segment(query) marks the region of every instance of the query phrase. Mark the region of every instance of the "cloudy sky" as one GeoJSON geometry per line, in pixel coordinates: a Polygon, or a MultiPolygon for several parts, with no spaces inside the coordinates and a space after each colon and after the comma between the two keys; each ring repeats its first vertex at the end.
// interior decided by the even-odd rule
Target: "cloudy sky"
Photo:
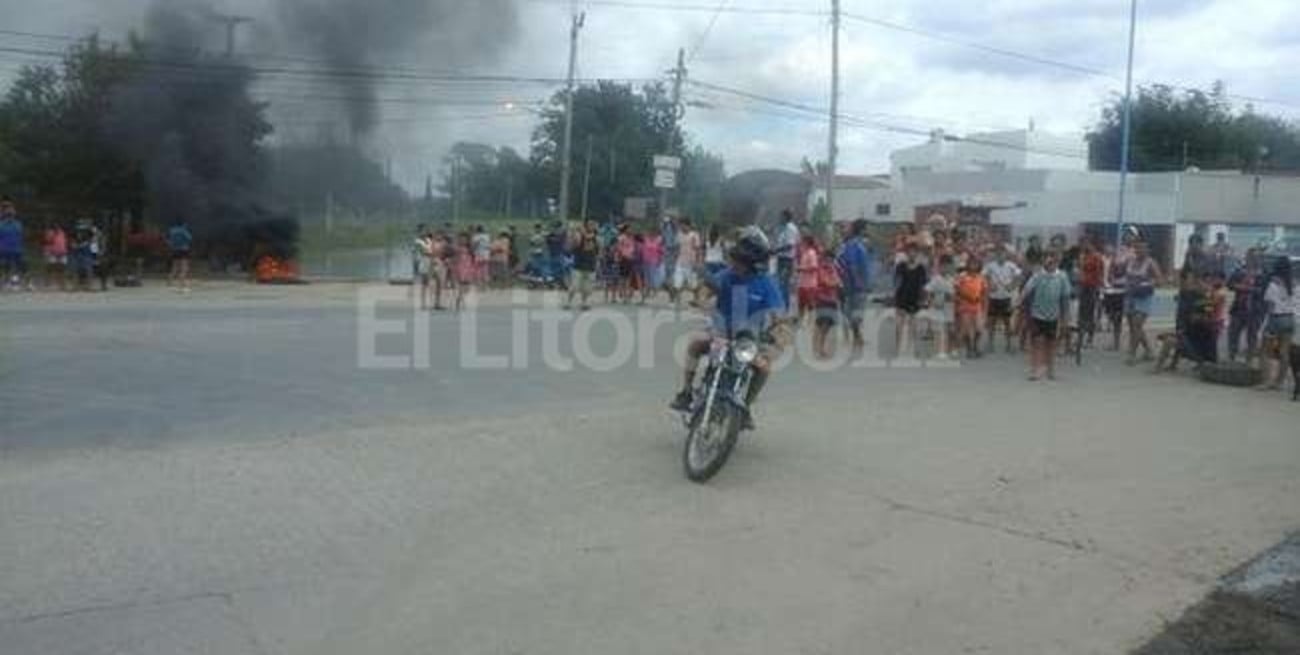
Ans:
{"type": "MultiPolygon", "coordinates": [[[[1121,90],[1127,34],[1128,0],[842,0],[846,17],[842,36],[843,113],[854,117],[841,133],[842,165],[846,172],[869,173],[886,170],[889,150],[918,142],[912,131],[940,128],[956,133],[1025,127],[1031,120],[1042,130],[1079,134],[1094,122],[1108,96],[1121,90]],[[955,40],[1021,53],[1093,71],[1089,73],[990,53],[955,40]]],[[[579,77],[631,79],[665,78],[682,46],[690,51],[690,79],[818,108],[828,106],[830,49],[829,0],[594,0],[575,3],[588,14],[581,38],[579,77]]],[[[1278,101],[1257,103],[1261,110],[1300,119],[1300,87],[1293,82],[1300,63],[1300,3],[1295,0],[1140,0],[1136,80],[1203,87],[1220,78],[1232,94],[1278,101]]],[[[526,104],[547,97],[556,87],[541,83],[446,85],[407,80],[382,85],[382,122],[371,146],[392,156],[395,176],[410,188],[421,188],[425,172],[436,172],[447,144],[459,139],[526,148],[535,121],[526,104]]],[[[691,85],[685,126],[695,141],[726,156],[730,172],[753,167],[795,168],[802,157],[825,158],[827,124],[815,117],[691,85]]],[[[433,38],[401,52],[375,55],[376,65],[557,79],[565,73],[570,0],[515,0],[514,36],[501,40],[512,18],[502,15],[503,32],[483,35],[488,53],[467,58],[444,39],[433,38]]],[[[145,0],[0,0],[6,30],[79,35],[97,29],[110,38],[119,38],[142,16],[145,0]]],[[[267,88],[282,139],[314,139],[338,118],[320,97],[323,92],[306,81],[279,81],[267,88]]],[[[272,0],[212,0],[216,8],[258,15],[272,0]]],[[[263,55],[296,56],[263,35],[241,45],[263,55]]],[[[1,33],[4,45],[58,45],[1,33]]],[[[11,72],[19,57],[9,53],[0,74],[11,72]]]]}

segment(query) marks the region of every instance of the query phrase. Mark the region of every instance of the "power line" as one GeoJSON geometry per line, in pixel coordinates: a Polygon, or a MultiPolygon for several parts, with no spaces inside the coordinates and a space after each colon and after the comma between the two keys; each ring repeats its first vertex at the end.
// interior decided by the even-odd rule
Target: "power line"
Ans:
{"type": "MultiPolygon", "coordinates": [[[[626,0],[587,0],[586,5],[593,7],[605,7],[627,9],[639,9],[693,12],[720,12],[715,4],[685,4],[662,2],[626,0]]],[[[750,5],[746,6],[730,6],[721,11],[726,13],[760,15],[801,16],[829,16],[829,12],[793,7],[763,7],[750,5]]],[[[528,2],[542,4],[557,4],[566,3],[566,0],[525,0],[528,2]]]]}
{"type": "MultiPolygon", "coordinates": [[[[753,101],[794,110],[812,115],[825,122],[829,122],[828,109],[797,102],[788,101],[756,93],[692,79],[687,81],[688,84],[753,101]]],[[[1086,159],[1088,155],[1077,152],[1039,148],[1029,148],[1007,143],[975,137],[964,137],[953,135],[944,135],[943,140],[951,142],[962,142],[1012,150],[1057,156],[1086,159]]],[[[853,126],[869,129],[916,136],[934,137],[933,131],[896,125],[881,121],[865,119],[855,115],[839,113],[838,118],[853,126]]]]}
{"type": "Polygon", "coordinates": [[[923,37],[993,54],[1083,74],[1116,79],[1115,77],[1101,70],[1006,49],[966,40],[940,33],[858,14],[846,12],[843,17],[856,21],[923,37]]]}

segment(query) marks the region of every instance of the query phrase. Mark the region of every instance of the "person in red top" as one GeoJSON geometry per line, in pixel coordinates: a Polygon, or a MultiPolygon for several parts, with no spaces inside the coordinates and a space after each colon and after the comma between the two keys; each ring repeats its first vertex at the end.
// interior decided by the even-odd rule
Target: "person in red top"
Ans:
{"type": "Polygon", "coordinates": [[[46,267],[46,278],[45,285],[47,289],[56,285],[60,291],[66,290],[66,280],[65,276],[68,260],[68,243],[67,234],[57,222],[53,222],[44,230],[42,243],[46,267]]]}
{"type": "Polygon", "coordinates": [[[1098,306],[1101,292],[1105,284],[1106,262],[1091,240],[1085,238],[1082,242],[1079,269],[1079,296],[1078,320],[1080,331],[1079,338],[1084,339],[1085,346],[1091,348],[1096,331],[1099,313],[1098,306]]]}
{"type": "MultiPolygon", "coordinates": [[[[821,257],[813,276],[817,284],[811,294],[814,317],[813,347],[815,355],[821,359],[829,359],[833,356],[834,346],[832,335],[840,312],[839,303],[842,287],[842,282],[838,268],[831,257],[821,257]]],[[[800,282],[802,286],[804,278],[801,272],[800,282]]]]}
{"type": "Polygon", "coordinates": [[[798,314],[801,322],[816,308],[816,295],[819,288],[819,275],[821,264],[820,250],[814,236],[806,235],[800,245],[797,261],[797,268],[798,314]]]}
{"type": "Polygon", "coordinates": [[[979,347],[981,335],[981,323],[987,311],[989,295],[988,283],[983,274],[981,262],[975,256],[969,256],[964,270],[957,278],[955,284],[956,313],[958,336],[968,358],[977,358],[982,356],[979,347]]]}

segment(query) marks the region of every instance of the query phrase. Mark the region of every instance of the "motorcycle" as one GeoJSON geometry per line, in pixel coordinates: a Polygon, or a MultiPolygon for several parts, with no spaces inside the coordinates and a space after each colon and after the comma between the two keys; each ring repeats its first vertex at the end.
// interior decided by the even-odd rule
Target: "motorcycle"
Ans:
{"type": "Polygon", "coordinates": [[[750,333],[740,333],[731,338],[717,338],[712,342],[704,374],[694,391],[690,411],[682,414],[688,432],[683,455],[683,465],[687,478],[698,483],[706,482],[719,472],[728,459],[749,416],[749,410],[746,401],[754,373],[753,364],[760,352],[759,341],[750,333]]]}

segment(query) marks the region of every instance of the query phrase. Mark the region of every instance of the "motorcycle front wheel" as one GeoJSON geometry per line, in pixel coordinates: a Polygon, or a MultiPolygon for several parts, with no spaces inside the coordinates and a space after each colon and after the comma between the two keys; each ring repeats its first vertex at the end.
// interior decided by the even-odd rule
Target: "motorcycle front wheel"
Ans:
{"type": "Polygon", "coordinates": [[[701,417],[693,422],[687,437],[683,454],[683,464],[686,477],[697,484],[706,482],[716,475],[725,464],[736,444],[742,424],[742,418],[739,409],[730,404],[720,402],[714,407],[710,417],[701,417]]]}

